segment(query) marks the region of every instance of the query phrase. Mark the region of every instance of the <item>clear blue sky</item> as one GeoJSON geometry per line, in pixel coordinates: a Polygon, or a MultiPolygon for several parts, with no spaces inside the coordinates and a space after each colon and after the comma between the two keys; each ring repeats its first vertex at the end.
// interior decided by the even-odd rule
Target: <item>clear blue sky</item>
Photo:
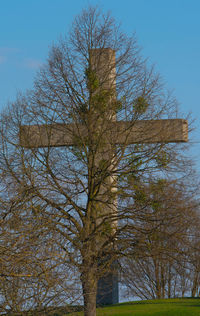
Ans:
{"type": "Polygon", "coordinates": [[[94,1],[80,0],[0,0],[0,108],[6,106],[8,100],[14,100],[18,91],[24,91],[32,86],[34,76],[38,68],[45,60],[52,42],[57,40],[61,34],[68,32],[74,16],[80,13],[81,9],[89,5],[97,4],[105,11],[110,10],[117,21],[121,21],[122,27],[129,35],[135,31],[139,44],[143,50],[143,56],[148,57],[152,63],[156,64],[156,68],[164,79],[169,89],[173,89],[180,104],[181,111],[186,113],[191,111],[196,121],[196,132],[190,138],[192,142],[196,142],[191,154],[196,156],[198,169],[200,170],[200,142],[200,107],[199,93],[200,87],[200,0],[98,0],[94,1]]]}

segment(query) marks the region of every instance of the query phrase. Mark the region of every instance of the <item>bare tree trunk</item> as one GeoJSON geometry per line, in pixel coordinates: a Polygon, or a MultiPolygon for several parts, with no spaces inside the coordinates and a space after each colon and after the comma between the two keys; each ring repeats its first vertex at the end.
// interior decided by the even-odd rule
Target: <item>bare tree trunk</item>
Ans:
{"type": "Polygon", "coordinates": [[[198,279],[198,275],[196,272],[193,280],[193,282],[191,294],[192,297],[195,297],[197,293],[197,289],[198,279]]]}
{"type": "Polygon", "coordinates": [[[94,272],[94,271],[89,270],[91,271],[83,272],[82,275],[81,279],[82,283],[82,287],[84,300],[84,316],[96,316],[96,304],[97,284],[97,279],[94,272]]]}
{"type": "Polygon", "coordinates": [[[156,294],[156,298],[159,299],[161,299],[161,284],[160,284],[161,282],[160,281],[159,264],[156,259],[155,261],[154,259],[155,273],[156,288],[155,290],[156,294]]]}
{"type": "Polygon", "coordinates": [[[165,271],[162,261],[161,263],[161,298],[164,299],[165,297],[165,271]]]}
{"type": "Polygon", "coordinates": [[[168,273],[168,278],[167,283],[168,281],[168,298],[171,298],[171,282],[172,278],[171,271],[171,265],[169,262],[168,273]]]}

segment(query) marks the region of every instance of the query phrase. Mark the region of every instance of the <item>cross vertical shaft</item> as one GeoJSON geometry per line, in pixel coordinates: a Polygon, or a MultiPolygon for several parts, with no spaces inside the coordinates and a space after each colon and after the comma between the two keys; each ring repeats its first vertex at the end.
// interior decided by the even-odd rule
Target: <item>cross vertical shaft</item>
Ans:
{"type": "MultiPolygon", "coordinates": [[[[117,199],[115,194],[116,189],[115,162],[115,152],[110,140],[106,141],[107,131],[106,129],[103,133],[101,128],[106,126],[109,130],[112,123],[116,121],[116,113],[114,104],[116,100],[116,78],[115,57],[115,53],[112,49],[109,48],[105,49],[96,49],[90,51],[90,58],[91,70],[98,82],[98,87],[91,93],[94,100],[97,95],[100,95],[103,102],[98,106],[106,107],[101,109],[94,110],[95,131],[99,129],[102,138],[103,144],[99,146],[97,154],[95,157],[95,166],[101,170],[98,164],[107,163],[106,172],[108,175],[100,186],[99,193],[99,199],[101,202],[100,210],[99,211],[103,221],[105,218],[117,218],[117,199]],[[98,115],[102,112],[102,117],[98,115]]],[[[114,304],[119,302],[118,293],[118,281],[116,265],[113,261],[111,267],[112,271],[105,273],[100,279],[98,283],[97,296],[97,305],[114,304]]],[[[108,219],[108,223],[111,227],[111,234],[115,233],[117,223],[116,220],[111,221],[108,219]]],[[[113,244],[109,246],[113,248],[113,244]]]]}

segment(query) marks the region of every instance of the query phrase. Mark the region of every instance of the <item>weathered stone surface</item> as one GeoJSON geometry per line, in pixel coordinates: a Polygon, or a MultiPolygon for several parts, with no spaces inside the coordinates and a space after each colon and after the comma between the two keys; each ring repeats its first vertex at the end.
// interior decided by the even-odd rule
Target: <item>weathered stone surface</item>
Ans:
{"type": "MultiPolygon", "coordinates": [[[[188,138],[188,125],[186,120],[180,119],[173,119],[169,120],[164,120],[138,121],[133,123],[121,121],[122,122],[111,122],[110,130],[107,131],[108,138],[108,143],[123,144],[127,145],[137,143],[164,143],[187,142],[188,138]]],[[[79,137],[86,141],[88,136],[86,128],[82,125],[71,124],[67,125],[61,124],[56,124],[52,125],[46,125],[22,126],[20,130],[20,145],[26,148],[48,147],[71,146],[75,145],[79,137]]]]}
{"type": "Polygon", "coordinates": [[[187,142],[188,138],[188,124],[186,120],[180,119],[167,119],[165,120],[143,120],[132,123],[133,122],[116,122],[115,127],[114,125],[113,131],[117,130],[115,135],[119,135],[115,142],[119,144],[124,144],[147,143],[168,143],[187,142]]]}
{"type": "Polygon", "coordinates": [[[110,272],[98,281],[98,286],[97,301],[97,305],[104,305],[117,304],[119,301],[119,297],[118,278],[118,266],[116,262],[115,261],[112,265],[112,272],[110,272]]]}
{"type": "Polygon", "coordinates": [[[54,124],[50,125],[35,125],[29,126],[25,125],[20,128],[20,145],[26,148],[53,147],[68,146],[72,146],[76,144],[76,137],[80,135],[84,136],[85,130],[81,125],[77,126],[74,124],[65,125],[63,124],[54,124]]]}
{"type": "Polygon", "coordinates": [[[101,89],[111,90],[109,89],[115,90],[116,88],[116,77],[115,56],[115,51],[110,48],[104,48],[102,49],[91,49],[90,52],[90,63],[92,67],[92,69],[95,73],[99,81],[100,90],[101,89]]]}

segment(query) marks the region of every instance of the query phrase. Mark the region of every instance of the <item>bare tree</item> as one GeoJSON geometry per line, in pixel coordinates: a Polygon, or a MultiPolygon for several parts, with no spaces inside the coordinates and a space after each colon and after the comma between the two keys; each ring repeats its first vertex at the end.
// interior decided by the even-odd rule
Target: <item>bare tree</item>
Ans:
{"type": "MultiPolygon", "coordinates": [[[[132,231],[129,235],[129,238],[135,240],[135,245],[130,250],[130,254],[124,260],[124,265],[123,270],[127,272],[123,274],[124,281],[130,294],[139,297],[143,299],[168,298],[187,295],[190,287],[190,279],[191,271],[190,267],[191,253],[195,256],[194,245],[191,244],[191,233],[199,220],[199,216],[198,212],[199,206],[199,200],[187,190],[186,184],[175,181],[159,180],[157,182],[153,182],[148,185],[140,185],[137,189],[133,188],[134,202],[132,206],[135,210],[139,208],[137,214],[133,220],[132,231]]],[[[192,269],[195,275],[196,269],[192,269]]]]}
{"type": "Polygon", "coordinates": [[[200,244],[200,236],[199,231],[200,219],[199,217],[195,219],[194,218],[193,224],[190,230],[189,238],[188,243],[189,244],[188,249],[187,255],[188,263],[188,271],[189,287],[191,294],[192,297],[199,297],[200,295],[200,258],[199,254],[200,244]]]}
{"type": "Polygon", "coordinates": [[[24,95],[20,95],[14,103],[1,116],[1,136],[0,171],[3,178],[7,179],[6,190],[10,190],[14,182],[20,190],[18,194],[23,201],[26,196],[32,205],[27,210],[31,225],[31,211],[42,220],[35,229],[39,231],[43,229],[47,231],[46,238],[50,248],[46,250],[55,263],[63,259],[63,270],[69,264],[75,269],[82,285],[85,316],[96,316],[96,297],[98,280],[112,270],[112,264],[120,257],[126,254],[127,242],[121,237],[134,215],[126,202],[127,175],[130,174],[143,181],[156,171],[160,172],[175,169],[181,162],[179,149],[183,150],[182,145],[176,146],[170,142],[186,141],[185,121],[177,120],[177,103],[173,96],[167,93],[159,78],[152,68],[148,68],[141,56],[134,36],[130,37],[124,34],[111,16],[102,14],[97,8],[90,7],[75,18],[71,32],[68,36],[52,47],[46,64],[37,75],[33,90],[24,95]],[[119,194],[123,195],[123,201],[116,211],[116,199],[119,194]],[[174,119],[171,124],[167,119],[174,119]]]}
{"type": "Polygon", "coordinates": [[[8,178],[3,178],[1,184],[4,188],[0,205],[1,211],[0,216],[0,313],[12,313],[16,315],[20,315],[32,310],[37,311],[54,308],[58,306],[66,305],[66,302],[71,303],[77,303],[80,299],[80,290],[76,284],[78,280],[71,267],[66,263],[66,259],[57,246],[59,242],[55,233],[47,228],[46,222],[44,217],[40,216],[41,210],[39,205],[33,203],[33,199],[29,199],[29,195],[20,195],[16,183],[8,181],[8,178]],[[54,260],[54,255],[59,252],[60,257],[54,260]],[[54,243],[51,242],[54,238],[54,243]]]}

